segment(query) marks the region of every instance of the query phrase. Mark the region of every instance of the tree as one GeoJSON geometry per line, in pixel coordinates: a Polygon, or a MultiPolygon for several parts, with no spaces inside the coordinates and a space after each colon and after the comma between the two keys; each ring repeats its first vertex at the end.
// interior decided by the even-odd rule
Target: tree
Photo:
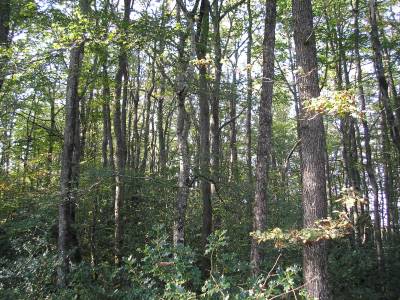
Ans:
{"type": "MultiPolygon", "coordinates": [[[[123,241],[122,216],[121,216],[124,198],[124,181],[127,149],[126,144],[126,120],[127,90],[124,83],[124,89],[122,80],[123,78],[126,83],[128,79],[128,65],[126,49],[124,45],[120,45],[119,62],[115,80],[116,84],[115,91],[114,131],[116,138],[116,166],[115,189],[114,218],[115,218],[114,247],[115,263],[120,266],[121,262],[122,256],[121,250],[123,241]],[[122,107],[121,104],[121,94],[123,88],[123,96],[122,107]]],[[[131,0],[124,0],[124,13],[121,34],[126,34],[126,29],[129,22],[131,0]]]]}
{"type": "MultiPolygon", "coordinates": [[[[271,151],[272,141],[272,106],[274,75],[274,65],[275,57],[274,53],[275,47],[276,4],[276,0],[267,0],[265,4],[265,17],[263,47],[263,61],[262,88],[259,112],[259,134],[258,138],[256,171],[255,194],[253,210],[253,231],[261,231],[265,230],[266,222],[266,207],[268,184],[268,176],[270,164],[271,151]]],[[[250,260],[253,275],[258,275],[260,272],[260,267],[263,257],[261,248],[257,241],[253,238],[251,246],[251,256],[250,260]]]]}
{"type": "MultiPolygon", "coordinates": [[[[5,50],[8,48],[9,44],[10,19],[11,7],[9,0],[1,0],[0,3],[0,49],[5,50]]],[[[3,84],[5,76],[6,68],[5,68],[7,61],[7,54],[0,54],[0,91],[1,91],[3,84]]]]}
{"type": "MultiPolygon", "coordinates": [[[[312,228],[317,220],[325,218],[327,214],[327,205],[325,167],[325,139],[322,115],[315,115],[305,109],[305,102],[319,96],[318,71],[315,35],[314,31],[312,5],[310,0],[292,0],[294,35],[298,73],[297,77],[299,88],[300,112],[300,127],[302,170],[302,196],[304,228],[312,228]]],[[[330,299],[327,274],[327,242],[321,241],[304,246],[303,252],[304,278],[308,294],[317,299],[330,299]]]]}
{"type": "MultiPolygon", "coordinates": [[[[75,218],[75,209],[77,193],[76,189],[79,183],[80,143],[79,95],[78,91],[79,87],[79,80],[84,51],[84,42],[79,42],[74,45],[70,52],[67,87],[67,94],[65,110],[66,111],[64,133],[64,142],[61,163],[61,173],[60,177],[61,185],[61,200],[59,206],[58,243],[60,265],[58,269],[58,285],[64,288],[67,284],[67,278],[70,262],[74,259],[72,251],[78,252],[78,244],[76,234],[73,229],[75,218]]],[[[89,13],[90,5],[89,0],[81,0],[79,4],[79,8],[85,16],[89,13]]]]}

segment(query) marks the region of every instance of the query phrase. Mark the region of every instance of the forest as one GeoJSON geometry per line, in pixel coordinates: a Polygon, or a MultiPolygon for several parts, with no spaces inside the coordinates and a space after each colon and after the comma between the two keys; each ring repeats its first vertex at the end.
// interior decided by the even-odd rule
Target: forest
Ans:
{"type": "Polygon", "coordinates": [[[395,0],[0,0],[0,299],[199,299],[222,300],[291,299],[295,300],[366,299],[399,300],[400,291],[400,3],[395,0]]]}

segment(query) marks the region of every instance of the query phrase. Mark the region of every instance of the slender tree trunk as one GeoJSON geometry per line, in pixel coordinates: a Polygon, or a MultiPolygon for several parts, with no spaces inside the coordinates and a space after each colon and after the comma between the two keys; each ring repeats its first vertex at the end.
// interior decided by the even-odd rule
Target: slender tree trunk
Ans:
{"type": "MultiPolygon", "coordinates": [[[[72,257],[78,246],[76,235],[73,229],[74,217],[74,206],[77,200],[76,198],[77,194],[73,189],[77,187],[79,178],[79,137],[80,131],[79,108],[79,97],[78,93],[80,72],[83,59],[84,49],[84,42],[73,45],[70,54],[70,60],[68,72],[67,91],[65,110],[66,111],[64,133],[64,142],[61,159],[61,173],[60,177],[61,187],[61,201],[59,205],[58,244],[59,264],[57,272],[57,282],[60,287],[65,287],[67,284],[67,278],[70,264],[74,257],[72,257]]],[[[79,5],[82,13],[87,14],[90,8],[89,4],[89,0],[81,0],[79,5]]]]}
{"type": "Polygon", "coordinates": [[[214,54],[215,76],[213,83],[213,89],[211,99],[211,157],[212,177],[213,181],[212,188],[212,194],[214,194],[220,179],[220,146],[221,140],[219,127],[220,125],[220,118],[219,114],[220,110],[220,95],[222,71],[222,65],[221,61],[222,57],[221,48],[220,23],[221,19],[220,12],[219,1],[213,1],[210,11],[213,29],[213,44],[214,54]]]}
{"type": "Polygon", "coordinates": [[[53,94],[52,93],[49,100],[50,102],[50,130],[48,138],[49,140],[48,150],[47,159],[48,183],[52,182],[51,181],[51,177],[52,169],[51,171],[53,160],[54,145],[55,139],[54,139],[56,132],[56,125],[55,104],[55,99],[53,94]]]}
{"type": "MultiPolygon", "coordinates": [[[[9,37],[10,25],[9,27],[10,22],[10,18],[11,10],[10,0],[0,0],[0,48],[8,49],[10,42],[9,37]]],[[[0,92],[2,88],[6,74],[7,69],[6,65],[9,59],[7,54],[0,54],[0,92]]]]}
{"type": "Polygon", "coordinates": [[[232,89],[232,93],[230,96],[229,106],[230,118],[230,144],[229,142],[230,148],[230,181],[235,182],[239,179],[238,163],[238,159],[237,136],[236,121],[237,115],[236,117],[237,112],[236,105],[238,99],[237,88],[237,68],[239,55],[237,48],[235,51],[235,63],[233,67],[232,89]]]}
{"type": "MultiPolygon", "coordinates": [[[[121,265],[123,237],[123,221],[122,212],[124,196],[124,189],[126,154],[126,114],[127,92],[127,88],[126,84],[128,75],[127,70],[128,64],[126,50],[122,44],[120,48],[118,68],[115,79],[115,93],[114,116],[114,132],[116,139],[116,162],[115,185],[114,218],[115,223],[114,238],[114,261],[117,266],[121,265]],[[121,104],[121,95],[122,97],[122,107],[121,104]]],[[[124,9],[123,30],[128,25],[130,10],[130,0],[124,0],[124,9]]]]}
{"type": "MultiPolygon", "coordinates": [[[[379,202],[379,191],[374,169],[372,162],[372,151],[370,141],[370,131],[366,116],[362,120],[362,124],[364,133],[364,137],[365,151],[366,161],[365,166],[369,181],[372,190],[373,198],[373,205],[379,202]]],[[[360,48],[360,40],[359,17],[359,0],[355,0],[355,12],[354,17],[355,21],[355,56],[357,72],[358,96],[360,100],[361,104],[361,108],[364,113],[366,110],[366,102],[363,84],[362,75],[361,58],[359,50],[360,48]]],[[[382,253],[382,243],[375,243],[376,247],[377,257],[380,270],[383,266],[382,253]]],[[[374,223],[374,232],[378,239],[376,240],[381,240],[380,235],[380,225],[375,218],[374,223]]]]}
{"type": "MultiPolygon", "coordinates": [[[[185,222],[187,202],[189,195],[189,180],[190,160],[188,140],[189,128],[190,126],[189,117],[185,107],[185,103],[188,90],[188,84],[187,82],[191,76],[193,69],[188,67],[187,60],[185,54],[185,49],[187,34],[182,31],[179,36],[178,52],[179,70],[177,78],[177,87],[176,91],[178,100],[177,133],[179,157],[178,191],[176,201],[176,216],[174,222],[173,237],[174,245],[184,244],[185,222]]],[[[181,10],[179,6],[177,6],[177,22],[181,23],[181,10]]],[[[193,30],[189,27],[189,31],[193,30]]]]}
{"type": "MultiPolygon", "coordinates": [[[[265,17],[265,24],[263,46],[263,67],[262,88],[259,112],[259,132],[257,150],[256,177],[255,188],[255,197],[253,209],[253,231],[261,231],[265,230],[266,224],[266,207],[267,195],[268,175],[270,166],[270,162],[272,142],[272,102],[273,94],[275,50],[276,3],[276,0],[266,0],[265,7],[266,14],[265,17]]],[[[260,268],[263,257],[263,253],[259,244],[254,238],[251,244],[251,255],[250,259],[252,274],[256,277],[260,272],[260,268]]]]}
{"type": "Polygon", "coordinates": [[[247,65],[247,96],[246,102],[247,107],[246,118],[246,157],[248,183],[253,183],[252,163],[252,132],[251,128],[252,124],[252,105],[253,91],[252,68],[252,57],[253,35],[253,21],[251,4],[251,0],[247,0],[247,7],[248,21],[247,34],[248,38],[247,47],[246,59],[247,65]]]}
{"type": "Polygon", "coordinates": [[[146,106],[145,111],[144,126],[144,130],[143,155],[140,167],[140,173],[145,173],[147,164],[148,163],[149,143],[150,126],[151,102],[151,97],[154,89],[155,81],[154,72],[155,74],[154,67],[154,63],[153,61],[152,68],[152,79],[151,88],[147,91],[146,96],[146,106]]]}
{"type": "Polygon", "coordinates": [[[108,157],[109,142],[108,131],[108,117],[109,117],[108,113],[108,109],[109,109],[108,105],[110,94],[109,88],[107,83],[105,82],[109,82],[107,77],[106,79],[107,73],[106,69],[107,67],[104,63],[103,68],[103,101],[102,106],[103,128],[102,150],[102,156],[103,166],[104,168],[108,167],[108,162],[109,164],[108,157]]]}
{"type": "MultiPolygon", "coordinates": [[[[321,115],[316,115],[304,109],[304,101],[314,98],[319,96],[318,71],[316,47],[315,37],[313,23],[313,16],[311,0],[292,0],[294,34],[297,63],[299,72],[298,75],[300,107],[300,136],[302,144],[301,150],[302,154],[302,175],[303,191],[302,196],[304,216],[304,227],[308,228],[314,226],[315,221],[326,218],[327,214],[327,204],[325,170],[325,141],[323,120],[321,115]]],[[[305,284],[307,291],[310,296],[321,300],[330,299],[330,295],[328,283],[327,264],[327,246],[325,241],[320,241],[304,246],[303,253],[303,268],[305,284]]]]}
{"type": "Polygon", "coordinates": [[[163,174],[165,170],[166,164],[166,145],[164,131],[164,110],[165,88],[165,84],[166,83],[162,82],[160,91],[161,95],[157,102],[157,131],[158,135],[159,157],[159,170],[161,174],[163,174]]]}
{"type": "Polygon", "coordinates": [[[381,95],[381,98],[386,116],[387,121],[391,138],[393,143],[397,150],[400,154],[400,129],[397,123],[396,125],[394,114],[391,106],[388,89],[388,82],[385,73],[383,64],[382,53],[382,46],[379,38],[379,34],[377,20],[377,4],[376,0],[369,0],[369,21],[371,28],[370,37],[373,50],[373,57],[375,72],[379,87],[379,91],[381,95]]]}
{"type": "MultiPolygon", "coordinates": [[[[199,64],[199,110],[200,142],[199,157],[201,181],[200,184],[201,196],[203,204],[202,229],[202,244],[204,250],[207,243],[207,240],[212,231],[212,209],[211,198],[210,175],[210,123],[209,100],[209,94],[207,78],[207,68],[206,64],[199,64]]],[[[209,30],[209,14],[210,4],[208,0],[201,0],[200,11],[197,22],[196,45],[197,60],[201,61],[206,59],[209,30]]],[[[209,273],[210,267],[210,261],[208,257],[204,257],[203,262],[202,269],[205,276],[209,273]]]]}
{"type": "Polygon", "coordinates": [[[140,157],[140,137],[138,125],[139,118],[138,111],[140,96],[140,74],[141,70],[140,63],[140,53],[138,53],[138,62],[136,82],[136,90],[134,98],[134,105],[133,110],[134,118],[133,122],[134,140],[134,151],[133,166],[136,171],[138,171],[139,167],[140,157]]]}

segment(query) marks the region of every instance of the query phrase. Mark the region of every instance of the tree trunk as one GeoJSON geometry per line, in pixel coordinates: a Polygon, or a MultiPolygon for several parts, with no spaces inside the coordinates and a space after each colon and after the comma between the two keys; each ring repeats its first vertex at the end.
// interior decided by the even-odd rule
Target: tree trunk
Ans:
{"type": "MultiPolygon", "coordinates": [[[[370,141],[370,132],[368,123],[365,116],[362,120],[362,124],[364,133],[364,137],[365,151],[366,161],[365,166],[372,191],[373,195],[373,205],[379,202],[379,191],[374,169],[372,162],[372,151],[370,141]]],[[[359,50],[360,48],[359,10],[359,0],[355,0],[355,13],[354,17],[355,21],[355,33],[354,31],[355,39],[355,56],[357,72],[358,96],[360,100],[362,112],[366,112],[366,103],[364,90],[362,76],[361,58],[359,50]]],[[[380,269],[382,269],[382,247],[381,243],[376,243],[376,249],[379,266],[380,269]]],[[[378,236],[378,240],[381,240],[380,235],[380,225],[375,218],[374,223],[374,231],[378,236]],[[379,230],[377,227],[379,224],[379,230]]]]}
{"type": "Polygon", "coordinates": [[[140,173],[143,174],[145,173],[147,164],[149,149],[149,143],[150,125],[151,101],[151,97],[154,89],[155,83],[155,79],[154,72],[155,74],[154,65],[154,60],[152,64],[151,86],[149,90],[147,91],[146,96],[146,104],[144,122],[144,130],[143,155],[140,167],[140,173]]]}
{"type": "MultiPolygon", "coordinates": [[[[327,203],[325,169],[325,141],[323,120],[321,115],[316,115],[304,109],[304,102],[311,99],[319,96],[318,71],[316,47],[315,37],[313,25],[313,16],[311,0],[292,0],[293,14],[294,38],[297,57],[300,109],[300,136],[302,144],[301,150],[302,166],[302,182],[303,186],[302,197],[304,216],[304,227],[309,228],[313,227],[316,221],[327,217],[327,203]]],[[[327,262],[327,247],[326,242],[321,241],[305,245],[303,251],[303,269],[305,284],[308,294],[312,297],[322,300],[331,298],[328,285],[327,262]]]]}
{"type": "MultiPolygon", "coordinates": [[[[126,114],[127,92],[127,70],[128,64],[126,50],[123,45],[120,45],[119,62],[115,80],[115,90],[114,123],[114,132],[116,139],[116,162],[115,185],[114,218],[115,223],[114,240],[114,261],[117,266],[121,265],[123,237],[122,211],[124,196],[124,181],[126,157],[126,114]],[[121,105],[121,95],[122,97],[122,108],[121,105]]],[[[124,0],[124,10],[123,29],[128,25],[130,10],[130,0],[124,0]]]]}
{"type": "Polygon", "coordinates": [[[213,44],[214,54],[215,76],[213,83],[213,91],[211,99],[211,157],[212,177],[213,181],[212,188],[212,193],[214,194],[220,179],[220,146],[221,140],[219,127],[220,125],[220,118],[219,114],[220,108],[220,92],[222,72],[222,65],[221,61],[222,57],[221,48],[220,23],[221,19],[220,12],[219,1],[213,1],[210,11],[213,29],[213,44]]]}
{"type": "MultiPolygon", "coordinates": [[[[10,0],[0,0],[0,47],[8,48],[10,43],[9,37],[10,25],[9,27],[11,10],[10,0]]],[[[6,74],[7,69],[6,65],[9,59],[7,54],[0,54],[0,92],[2,88],[6,74]]]]}
{"type": "MultiPolygon", "coordinates": [[[[187,202],[189,195],[189,180],[190,160],[188,138],[190,124],[189,120],[189,116],[186,110],[185,105],[188,89],[188,81],[192,74],[193,70],[187,63],[187,59],[185,55],[185,49],[187,34],[183,32],[179,33],[178,55],[179,71],[177,77],[176,91],[178,100],[177,133],[179,157],[178,191],[176,201],[176,215],[174,223],[173,241],[175,246],[184,244],[185,222],[187,202]]],[[[177,5],[177,22],[181,23],[180,13],[181,9],[177,5]]],[[[193,30],[189,27],[189,31],[193,30]]]]}
{"type": "Polygon", "coordinates": [[[138,62],[136,82],[136,90],[134,98],[134,103],[133,112],[134,118],[133,123],[134,147],[134,151],[133,166],[134,170],[138,171],[139,167],[140,157],[140,137],[138,125],[139,119],[138,111],[140,96],[140,74],[141,70],[140,63],[140,53],[138,53],[138,62]]]}
{"type": "MultiPolygon", "coordinates": [[[[265,18],[265,24],[263,46],[263,67],[262,88],[259,112],[259,132],[257,150],[256,177],[255,188],[255,196],[253,210],[253,231],[261,231],[265,230],[266,224],[266,208],[267,192],[268,176],[269,172],[272,142],[272,102],[273,94],[275,50],[276,3],[276,0],[266,0],[265,9],[266,13],[265,18]]],[[[257,276],[260,272],[260,266],[263,258],[263,254],[259,244],[255,239],[252,238],[250,259],[252,275],[257,276]]]]}
{"type": "MultiPolygon", "coordinates": [[[[65,287],[67,284],[67,277],[69,270],[70,263],[74,260],[73,254],[79,255],[77,238],[73,229],[74,219],[74,212],[77,194],[76,188],[78,184],[79,176],[79,140],[80,131],[79,108],[79,97],[78,93],[80,72],[83,59],[84,49],[84,42],[73,45],[70,54],[70,59],[68,73],[65,113],[64,142],[61,159],[61,173],[60,177],[61,193],[61,201],[59,205],[58,246],[58,253],[60,262],[57,272],[57,282],[60,287],[65,287]]],[[[87,14],[89,10],[89,0],[80,0],[80,9],[82,13],[87,14]]]]}
{"type": "MultiPolygon", "coordinates": [[[[207,240],[212,231],[212,211],[211,198],[210,175],[210,125],[209,102],[209,94],[207,78],[207,65],[203,63],[199,65],[199,112],[200,134],[200,147],[199,156],[201,183],[200,181],[201,196],[203,204],[202,229],[202,241],[203,249],[205,249],[207,242],[207,240]]],[[[208,37],[209,33],[209,12],[210,4],[208,0],[201,0],[200,12],[197,20],[196,49],[197,59],[201,61],[206,59],[208,37]]],[[[210,267],[210,261],[208,257],[204,257],[203,262],[202,269],[205,276],[209,273],[210,267]]]]}
{"type": "Polygon", "coordinates": [[[379,38],[379,34],[377,20],[377,4],[376,0],[369,0],[369,20],[371,28],[370,36],[373,52],[373,59],[374,63],[375,73],[377,79],[382,102],[388,125],[390,134],[392,141],[396,148],[399,154],[400,152],[400,129],[398,125],[395,120],[394,114],[391,106],[388,89],[388,84],[383,65],[382,54],[382,46],[379,38]]]}
{"type": "Polygon", "coordinates": [[[247,0],[247,7],[248,21],[247,34],[248,38],[247,47],[246,59],[247,67],[247,95],[246,104],[247,108],[246,117],[246,157],[248,183],[253,183],[252,165],[252,132],[251,128],[252,110],[253,86],[252,73],[252,57],[253,35],[253,21],[251,4],[251,0],[247,0]]]}
{"type": "Polygon", "coordinates": [[[232,90],[230,97],[229,105],[230,119],[230,144],[229,142],[230,148],[230,180],[236,183],[239,177],[238,164],[238,159],[237,136],[237,130],[236,121],[237,115],[236,104],[238,100],[237,85],[237,69],[239,56],[236,48],[235,53],[235,63],[233,67],[232,90]]]}

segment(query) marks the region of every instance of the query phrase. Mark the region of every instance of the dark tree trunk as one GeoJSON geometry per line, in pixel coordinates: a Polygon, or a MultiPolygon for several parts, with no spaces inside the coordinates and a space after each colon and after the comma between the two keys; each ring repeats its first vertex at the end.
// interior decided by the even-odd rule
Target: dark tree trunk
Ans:
{"type": "Polygon", "coordinates": [[[246,59],[247,65],[247,87],[246,104],[247,108],[246,117],[246,157],[248,183],[253,183],[252,165],[252,132],[251,128],[252,110],[253,86],[252,73],[252,58],[253,36],[253,20],[252,15],[251,0],[247,0],[247,7],[248,21],[247,34],[248,38],[247,47],[246,59]]]}
{"type": "Polygon", "coordinates": [[[389,129],[389,131],[392,141],[396,148],[399,154],[400,152],[400,130],[399,126],[396,122],[393,111],[390,101],[388,89],[388,82],[385,73],[382,56],[382,46],[379,38],[379,34],[377,20],[377,4],[376,0],[369,0],[369,20],[371,28],[370,34],[372,47],[373,51],[373,58],[376,78],[377,78],[379,89],[384,110],[389,129]]]}
{"type": "MultiPolygon", "coordinates": [[[[84,43],[79,43],[71,48],[68,75],[65,112],[64,142],[61,159],[61,173],[60,177],[61,187],[61,201],[59,205],[58,244],[58,250],[60,263],[57,272],[57,282],[60,287],[65,287],[67,284],[67,277],[71,262],[75,259],[79,260],[78,241],[74,230],[75,208],[74,206],[77,200],[77,193],[76,189],[78,185],[79,175],[80,145],[80,131],[79,98],[78,92],[79,84],[79,80],[84,51],[84,43]]],[[[89,10],[89,0],[80,0],[80,8],[83,13],[87,14],[89,10]]]]}
{"type": "MultiPolygon", "coordinates": [[[[116,162],[115,185],[114,218],[115,223],[114,240],[114,258],[115,264],[119,266],[122,262],[123,227],[122,229],[123,223],[122,210],[124,198],[124,188],[126,156],[126,115],[127,93],[127,81],[128,71],[127,73],[128,63],[125,45],[120,45],[119,62],[115,80],[115,94],[114,117],[114,131],[116,139],[116,162]],[[122,97],[122,107],[121,104],[121,95],[122,97]]],[[[129,22],[130,6],[131,0],[124,0],[124,10],[123,29],[124,31],[129,22]]]]}
{"type": "Polygon", "coordinates": [[[236,70],[238,65],[239,56],[237,48],[235,51],[235,63],[233,67],[232,92],[230,96],[229,106],[230,122],[230,144],[229,142],[230,148],[230,180],[236,183],[239,177],[238,164],[238,157],[237,138],[237,134],[236,117],[237,111],[236,107],[238,99],[237,86],[238,82],[237,81],[237,74],[236,70]]]}
{"type": "MultiPolygon", "coordinates": [[[[304,216],[304,228],[314,227],[314,222],[327,217],[327,203],[325,169],[325,140],[323,120],[321,115],[315,115],[304,109],[304,102],[311,99],[319,96],[318,71],[316,47],[315,37],[313,25],[313,16],[311,0],[292,0],[293,14],[294,37],[295,43],[297,64],[299,71],[298,75],[300,110],[300,136],[302,145],[301,149],[302,167],[302,182],[303,186],[302,197],[304,216]]],[[[312,297],[322,300],[330,298],[327,269],[327,246],[325,241],[311,243],[304,246],[303,253],[303,269],[307,292],[312,297]]]]}
{"type": "Polygon", "coordinates": [[[140,137],[138,125],[139,119],[138,110],[139,106],[140,94],[140,74],[141,70],[140,63],[140,53],[138,53],[138,62],[136,82],[136,92],[135,90],[133,113],[134,117],[133,124],[134,146],[134,151],[133,166],[136,171],[138,171],[139,167],[140,157],[140,137]]]}
{"type": "MultiPolygon", "coordinates": [[[[210,175],[210,124],[209,101],[209,93],[207,79],[207,66],[204,64],[200,64],[199,69],[199,106],[200,146],[199,157],[201,181],[200,184],[202,203],[203,201],[202,232],[202,244],[204,250],[207,243],[207,240],[212,231],[212,209],[211,198],[210,175]]],[[[209,14],[210,4],[208,0],[202,0],[201,3],[198,19],[196,39],[196,49],[197,59],[201,61],[206,59],[209,30],[209,14]]],[[[202,269],[205,276],[209,273],[210,265],[210,259],[204,256],[202,269]]]]}
{"type": "MultiPolygon", "coordinates": [[[[9,27],[11,10],[10,0],[0,0],[0,47],[8,48],[10,43],[9,37],[10,25],[9,27]]],[[[7,69],[6,65],[9,59],[7,54],[0,54],[0,90],[1,92],[4,81],[7,69]]]]}
{"type": "MultiPolygon", "coordinates": [[[[189,116],[186,110],[185,105],[188,89],[188,81],[194,69],[188,67],[187,60],[185,53],[185,49],[187,34],[182,31],[179,36],[178,52],[179,68],[177,79],[176,91],[178,100],[177,133],[179,157],[179,162],[178,189],[176,201],[176,216],[174,222],[173,237],[174,245],[184,244],[185,222],[187,202],[189,195],[189,178],[190,162],[188,138],[190,124],[189,120],[189,116]]],[[[180,13],[181,9],[178,5],[177,10],[177,22],[181,23],[180,13]]]]}
{"type": "Polygon", "coordinates": [[[221,60],[222,58],[221,47],[220,24],[221,18],[220,13],[221,9],[219,6],[219,1],[212,1],[212,7],[210,7],[210,12],[213,29],[213,44],[214,54],[215,76],[213,83],[213,88],[211,98],[211,157],[212,177],[213,181],[212,188],[212,193],[215,194],[215,191],[218,187],[220,179],[220,147],[221,139],[219,127],[220,125],[220,92],[221,88],[222,66],[221,60]]]}
{"type": "MultiPolygon", "coordinates": [[[[253,210],[253,231],[261,231],[265,230],[266,224],[266,207],[267,195],[268,175],[270,166],[270,162],[272,142],[272,102],[273,94],[275,50],[276,3],[276,0],[266,0],[265,9],[266,13],[265,18],[265,24],[263,46],[263,67],[262,88],[259,112],[259,132],[257,150],[256,177],[255,188],[255,196],[253,210]]],[[[263,254],[259,243],[253,238],[251,245],[251,255],[250,259],[252,274],[256,276],[260,273],[260,266],[263,258],[263,254]]]]}
{"type": "MultiPolygon", "coordinates": [[[[379,204],[379,190],[377,180],[375,174],[374,168],[372,162],[372,151],[370,141],[370,130],[366,118],[362,118],[362,123],[364,134],[365,154],[366,158],[366,162],[365,166],[372,191],[373,195],[373,205],[379,204]]],[[[366,110],[366,103],[362,77],[361,57],[359,52],[360,48],[360,40],[359,17],[359,0],[356,0],[355,5],[355,55],[357,72],[358,94],[361,104],[361,108],[364,113],[366,110]]],[[[379,243],[375,243],[379,269],[381,270],[383,267],[382,252],[382,244],[378,242],[379,243]]],[[[374,233],[376,241],[381,241],[380,220],[378,223],[374,216],[374,233]]],[[[379,221],[379,212],[377,212],[379,221]]]]}

